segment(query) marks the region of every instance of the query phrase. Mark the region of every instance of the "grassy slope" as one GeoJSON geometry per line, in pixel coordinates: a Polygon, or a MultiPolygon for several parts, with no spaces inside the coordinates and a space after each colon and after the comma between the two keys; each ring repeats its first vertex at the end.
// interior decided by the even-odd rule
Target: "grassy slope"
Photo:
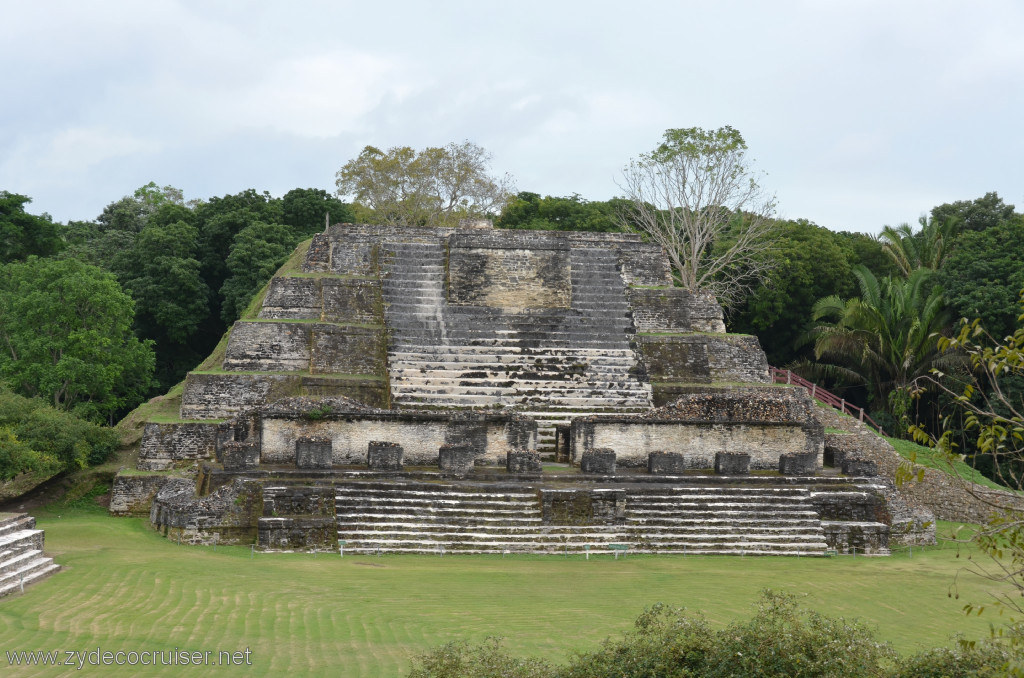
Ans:
{"type": "MultiPolygon", "coordinates": [[[[985,602],[987,587],[973,577],[961,577],[959,601],[946,596],[959,565],[955,547],[914,550],[913,557],[827,559],[629,556],[623,559],[544,556],[476,557],[388,556],[382,557],[294,554],[258,554],[251,560],[248,547],[180,547],[148,529],[140,519],[113,519],[97,509],[62,509],[37,513],[47,533],[47,548],[66,569],[20,596],[0,601],[0,639],[4,649],[143,649],[254,650],[253,675],[284,675],[395,676],[407,671],[411,656],[448,640],[502,635],[513,652],[562,660],[573,649],[593,648],[605,637],[625,631],[645,606],[658,601],[704,611],[715,625],[746,616],[762,588],[808,593],[807,605],[831,614],[858,617],[878,626],[878,637],[892,642],[901,652],[944,643],[957,630],[977,639],[988,632],[988,617],[963,617],[963,602],[985,602]]],[[[170,667],[162,673],[177,676],[201,675],[198,668],[170,667]]],[[[109,667],[103,675],[133,675],[128,668],[109,667]]],[[[32,675],[32,671],[7,670],[5,657],[0,656],[7,675],[32,675]]],[[[238,666],[219,671],[237,676],[238,666]]],[[[58,675],[51,667],[37,675],[58,675]]]]}
{"type": "Polygon", "coordinates": [[[945,473],[957,475],[961,478],[994,489],[1006,490],[1009,489],[989,479],[958,458],[951,461],[935,450],[909,441],[886,437],[887,440],[901,456],[919,465],[939,470],[945,473]]]}

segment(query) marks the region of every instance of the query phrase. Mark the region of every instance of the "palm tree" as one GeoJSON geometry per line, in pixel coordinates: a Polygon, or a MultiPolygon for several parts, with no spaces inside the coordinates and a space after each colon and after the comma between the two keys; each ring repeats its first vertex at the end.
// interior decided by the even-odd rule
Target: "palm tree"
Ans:
{"type": "Polygon", "coordinates": [[[840,380],[867,385],[877,408],[898,416],[905,414],[913,381],[952,358],[938,352],[938,334],[948,326],[950,318],[940,288],[932,284],[932,271],[926,268],[911,269],[907,278],[888,277],[878,280],[865,266],[859,265],[852,269],[860,288],[860,298],[843,300],[834,295],[820,300],[813,306],[813,317],[818,323],[812,332],[819,372],[840,380]]]}
{"type": "Polygon", "coordinates": [[[954,240],[959,230],[959,222],[954,218],[938,221],[923,216],[918,220],[922,230],[915,233],[911,225],[905,222],[894,228],[888,225],[884,227],[878,238],[882,243],[883,250],[892,258],[905,278],[909,278],[912,272],[919,269],[924,269],[934,272],[938,270],[950,251],[954,240]]]}

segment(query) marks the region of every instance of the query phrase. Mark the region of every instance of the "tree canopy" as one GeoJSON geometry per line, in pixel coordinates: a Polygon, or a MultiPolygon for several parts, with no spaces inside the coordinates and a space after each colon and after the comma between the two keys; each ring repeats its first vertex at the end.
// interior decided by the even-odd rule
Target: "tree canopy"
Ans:
{"type": "Polygon", "coordinates": [[[25,205],[32,201],[29,197],[0,190],[0,264],[11,261],[22,260],[29,256],[49,256],[57,253],[63,246],[58,225],[53,223],[48,215],[39,216],[28,213],[25,209],[25,205]]]}
{"type": "Polygon", "coordinates": [[[138,403],[149,388],[155,358],[150,344],[139,341],[132,332],[134,305],[130,297],[123,292],[112,274],[74,260],[30,259],[9,264],[0,269],[0,373],[14,390],[26,396],[39,396],[56,407],[74,412],[90,420],[104,421],[128,403],[138,403]]]}
{"type": "Polygon", "coordinates": [[[418,152],[409,146],[393,147],[383,151],[373,146],[366,146],[357,157],[347,162],[336,174],[337,193],[341,196],[353,196],[356,203],[373,210],[365,214],[372,223],[403,226],[456,226],[460,220],[491,217],[499,214],[512,192],[512,181],[509,175],[497,177],[490,173],[491,154],[473,142],[465,141],[460,144],[450,143],[442,147],[429,147],[418,152]]]}

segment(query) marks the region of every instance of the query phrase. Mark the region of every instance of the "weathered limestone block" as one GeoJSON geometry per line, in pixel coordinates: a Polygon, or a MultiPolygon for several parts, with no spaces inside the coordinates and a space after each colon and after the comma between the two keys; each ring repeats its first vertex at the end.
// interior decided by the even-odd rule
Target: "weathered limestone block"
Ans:
{"type": "Polygon", "coordinates": [[[300,436],[295,443],[296,466],[301,469],[330,469],[333,465],[332,441],[329,436],[300,436]]]}
{"type": "Polygon", "coordinates": [[[506,244],[500,239],[492,244],[483,242],[476,246],[462,237],[452,236],[449,253],[449,303],[460,305],[474,305],[513,309],[540,308],[568,308],[571,303],[571,282],[568,244],[533,242],[528,249],[514,243],[506,244]]]}
{"type": "Polygon", "coordinates": [[[373,241],[341,239],[332,238],[330,242],[330,270],[336,273],[361,276],[374,275],[379,269],[379,244],[373,241]]]}
{"type": "Polygon", "coordinates": [[[633,287],[627,290],[627,297],[630,302],[637,331],[642,332],[686,332],[725,333],[722,309],[713,296],[706,294],[694,294],[687,290],[670,286],[655,288],[633,287]]]}
{"type": "Polygon", "coordinates": [[[585,451],[582,456],[580,462],[581,471],[584,473],[609,475],[615,473],[616,467],[616,455],[615,451],[609,448],[599,448],[585,451]]]}
{"type": "Polygon", "coordinates": [[[856,553],[868,555],[889,553],[890,530],[888,524],[869,522],[831,522],[823,521],[822,525],[826,544],[842,554],[856,553]]]}
{"type": "Polygon", "coordinates": [[[818,490],[810,492],[810,498],[822,521],[879,522],[889,524],[892,520],[882,488],[877,485],[859,488],[835,490],[818,490]]]}
{"type": "Polygon", "coordinates": [[[386,363],[386,340],[382,329],[361,327],[324,324],[318,324],[313,327],[311,334],[311,359],[309,364],[310,372],[320,374],[361,374],[376,375],[383,374],[386,363]]]}
{"type": "Polygon", "coordinates": [[[260,451],[259,445],[253,442],[242,442],[231,441],[220,444],[220,457],[224,469],[233,471],[251,469],[258,467],[260,451]]]}
{"type": "Polygon", "coordinates": [[[734,452],[717,452],[715,455],[715,461],[714,470],[716,474],[723,475],[744,475],[749,474],[751,457],[748,453],[734,452]]]}
{"type": "Polygon", "coordinates": [[[619,245],[620,252],[619,256],[623,279],[626,285],[633,286],[654,286],[669,287],[673,284],[667,258],[660,247],[651,243],[621,241],[619,245]]]}
{"type": "Polygon", "coordinates": [[[637,334],[636,339],[637,345],[652,380],[692,383],[708,383],[712,381],[706,337],[702,335],[647,335],[637,334]]]}
{"type": "Polygon", "coordinates": [[[271,281],[259,313],[260,319],[300,319],[321,320],[322,304],[319,280],[315,278],[297,277],[275,277],[271,281]]]}
{"type": "Polygon", "coordinates": [[[235,323],[231,330],[223,364],[224,370],[239,371],[295,371],[308,370],[310,358],[310,336],[313,324],[309,323],[280,321],[248,321],[240,320],[235,323]]]}
{"type": "Polygon", "coordinates": [[[652,474],[669,475],[680,475],[684,473],[687,467],[685,456],[683,454],[663,451],[653,451],[648,456],[648,472],[652,474]]]}
{"type": "Polygon", "coordinates": [[[145,425],[140,445],[138,470],[168,470],[177,462],[212,458],[215,452],[217,439],[217,425],[213,423],[156,423],[150,422],[145,425]]]}
{"type": "Polygon", "coordinates": [[[109,508],[110,514],[116,516],[149,515],[152,500],[168,480],[170,476],[162,475],[138,475],[121,473],[114,477],[109,508]]]}
{"type": "Polygon", "coordinates": [[[373,324],[383,323],[383,304],[380,281],[376,279],[354,278],[320,278],[322,288],[323,308],[322,320],[329,322],[373,324]]]}
{"type": "Polygon", "coordinates": [[[438,460],[438,465],[440,470],[446,473],[465,474],[473,469],[476,451],[473,447],[467,445],[449,444],[445,444],[439,447],[438,460]]]}
{"type": "Polygon", "coordinates": [[[393,442],[375,441],[370,441],[368,445],[367,456],[367,462],[370,470],[389,471],[398,471],[402,470],[403,464],[403,450],[402,446],[393,442]]]}
{"type": "Polygon", "coordinates": [[[516,450],[507,452],[506,465],[506,469],[508,473],[523,474],[533,474],[543,472],[539,453],[520,450],[516,450]]]}
{"type": "Polygon", "coordinates": [[[541,489],[542,522],[547,525],[576,525],[581,526],[622,524],[625,520],[626,494],[624,490],[616,489],[576,490],[563,490],[541,489]]]}
{"type": "Polygon", "coordinates": [[[810,453],[789,453],[780,455],[779,460],[779,470],[782,475],[795,475],[800,476],[811,475],[815,475],[817,468],[817,455],[810,453]]]}
{"type": "Polygon", "coordinates": [[[872,477],[877,476],[878,470],[876,462],[869,460],[847,457],[841,462],[841,470],[844,475],[868,477],[872,477]]]}
{"type": "Polygon", "coordinates": [[[262,492],[264,517],[287,516],[301,516],[335,518],[335,490],[329,486],[290,486],[276,487],[264,487],[262,492]]]}
{"type": "Polygon", "coordinates": [[[825,434],[824,463],[835,468],[841,468],[844,460],[848,457],[859,456],[858,452],[861,446],[860,437],[852,434],[825,434]]]}

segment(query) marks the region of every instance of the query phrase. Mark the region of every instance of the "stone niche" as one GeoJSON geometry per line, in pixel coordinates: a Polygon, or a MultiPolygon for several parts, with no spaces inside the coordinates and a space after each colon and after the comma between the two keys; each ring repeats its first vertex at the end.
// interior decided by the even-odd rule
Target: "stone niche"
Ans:
{"type": "Polygon", "coordinates": [[[824,442],[824,428],[814,415],[814,405],[804,389],[767,386],[708,389],[688,394],[669,405],[639,415],[574,418],[571,433],[572,460],[578,464],[587,449],[610,448],[617,450],[617,464],[623,467],[642,467],[647,465],[650,453],[665,450],[678,450],[684,455],[686,469],[712,469],[718,452],[744,452],[750,455],[750,469],[778,470],[780,456],[794,451],[811,455],[816,467],[820,467],[824,442]]]}
{"type": "Polygon", "coordinates": [[[453,237],[450,244],[448,277],[449,285],[449,304],[484,306],[512,310],[551,308],[569,308],[572,302],[569,246],[564,243],[540,243],[528,249],[489,246],[484,241],[475,246],[472,241],[465,242],[465,246],[460,246],[461,239],[453,237]]]}

